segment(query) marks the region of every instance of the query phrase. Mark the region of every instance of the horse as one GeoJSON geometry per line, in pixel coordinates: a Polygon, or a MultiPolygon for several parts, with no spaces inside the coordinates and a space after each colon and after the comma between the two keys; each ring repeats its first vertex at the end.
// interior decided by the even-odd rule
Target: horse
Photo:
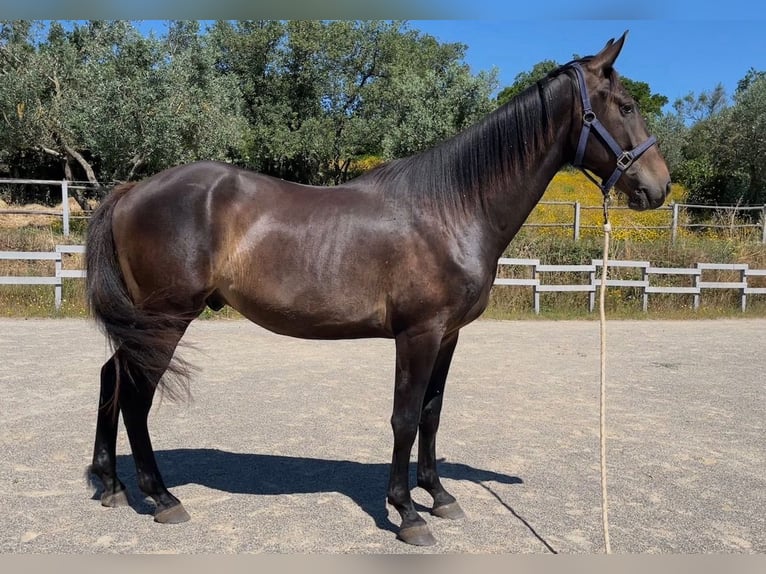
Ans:
{"type": "Polygon", "coordinates": [[[180,501],[167,490],[156,462],[146,422],[158,387],[176,397],[188,388],[188,365],[173,355],[188,325],[208,307],[217,311],[228,305],[255,323],[275,333],[309,339],[389,338],[395,341],[395,379],[392,417],[393,448],[386,499],[402,517],[396,537],[412,545],[432,545],[436,541],[412,502],[408,473],[410,455],[417,435],[417,484],[433,497],[432,515],[451,520],[465,516],[459,504],[440,482],[435,448],[446,380],[461,328],[479,317],[487,305],[499,259],[559,169],[570,163],[586,172],[606,192],[614,184],[635,211],[660,207],[669,192],[671,175],[634,102],[622,85],[613,65],[625,42],[625,34],[594,55],[567,63],[463,132],[426,151],[384,164],[335,187],[307,186],[221,163],[205,161],[170,168],[144,180],[120,185],[105,198],[90,219],[86,244],[86,290],[90,311],[115,351],[102,367],[91,478],[100,481],[102,505],[128,504],[125,487],[115,472],[118,413],[122,414],[136,468],[139,488],[155,502],[154,521],[177,524],[190,518],[180,501]]]}

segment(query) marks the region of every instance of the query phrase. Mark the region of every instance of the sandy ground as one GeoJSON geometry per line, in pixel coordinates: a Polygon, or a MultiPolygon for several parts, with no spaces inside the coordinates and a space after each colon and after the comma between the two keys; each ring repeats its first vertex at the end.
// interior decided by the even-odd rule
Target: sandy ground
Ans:
{"type": "MultiPolygon", "coordinates": [[[[9,553],[594,553],[602,551],[598,429],[599,343],[597,322],[477,322],[463,330],[448,384],[439,442],[443,482],[465,508],[467,519],[453,522],[425,515],[439,544],[428,548],[413,548],[394,539],[398,515],[384,503],[392,440],[389,421],[392,400],[393,342],[382,340],[319,342],[278,337],[244,321],[197,321],[185,339],[197,345],[183,354],[200,367],[193,384],[193,401],[182,404],[156,401],[149,425],[165,480],[193,518],[180,526],[153,523],[151,503],[140,497],[123,427],[118,438],[119,470],[131,493],[132,507],[103,509],[84,481],[83,472],[91,457],[100,364],[108,357],[104,337],[84,320],[0,320],[0,329],[0,552],[9,553]]],[[[608,384],[608,474],[612,550],[618,553],[762,553],[766,551],[766,402],[764,392],[766,320],[680,322],[614,322],[609,325],[608,384]]],[[[429,497],[417,488],[412,495],[425,511],[429,497]]]]}

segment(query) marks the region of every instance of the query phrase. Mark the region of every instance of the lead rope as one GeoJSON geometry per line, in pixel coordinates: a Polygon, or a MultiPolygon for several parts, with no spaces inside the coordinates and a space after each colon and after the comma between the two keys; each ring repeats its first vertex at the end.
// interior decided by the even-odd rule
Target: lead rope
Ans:
{"type": "Polygon", "coordinates": [[[605,193],[603,206],[604,224],[604,242],[599,305],[600,315],[600,337],[601,341],[600,352],[601,367],[600,384],[600,448],[601,470],[601,494],[603,530],[605,549],[605,554],[611,554],[608,517],[606,471],[606,440],[605,425],[606,387],[606,331],[605,300],[609,246],[611,227],[608,217],[608,208],[610,201],[609,193],[605,193]]]}

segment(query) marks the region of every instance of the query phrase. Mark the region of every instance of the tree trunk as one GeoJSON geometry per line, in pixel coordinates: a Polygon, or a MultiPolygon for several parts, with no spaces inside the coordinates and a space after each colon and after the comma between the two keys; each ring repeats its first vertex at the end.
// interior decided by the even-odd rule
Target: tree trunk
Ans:
{"type": "MultiPolygon", "coordinates": [[[[83,195],[77,190],[69,189],[69,196],[73,198],[77,203],[83,211],[87,211],[89,207],[83,195]]],[[[72,171],[71,161],[69,156],[67,155],[64,160],[64,176],[67,181],[71,181],[74,179],[72,171]]]]}
{"type": "Polygon", "coordinates": [[[127,181],[131,181],[133,178],[137,169],[144,163],[144,158],[138,155],[137,155],[131,160],[132,166],[127,176],[127,181]]]}
{"type": "Polygon", "coordinates": [[[99,184],[92,167],[82,155],[74,149],[69,146],[59,138],[61,144],[68,156],[77,161],[83,169],[89,182],[98,186],[99,184]]]}

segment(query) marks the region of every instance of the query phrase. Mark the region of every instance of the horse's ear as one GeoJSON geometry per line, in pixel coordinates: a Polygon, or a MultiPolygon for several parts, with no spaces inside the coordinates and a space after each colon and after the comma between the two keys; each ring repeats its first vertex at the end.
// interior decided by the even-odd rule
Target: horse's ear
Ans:
{"type": "Polygon", "coordinates": [[[610,74],[614,64],[623,46],[628,33],[627,29],[618,40],[610,39],[602,50],[592,58],[590,64],[594,71],[601,70],[605,77],[610,74]]]}

